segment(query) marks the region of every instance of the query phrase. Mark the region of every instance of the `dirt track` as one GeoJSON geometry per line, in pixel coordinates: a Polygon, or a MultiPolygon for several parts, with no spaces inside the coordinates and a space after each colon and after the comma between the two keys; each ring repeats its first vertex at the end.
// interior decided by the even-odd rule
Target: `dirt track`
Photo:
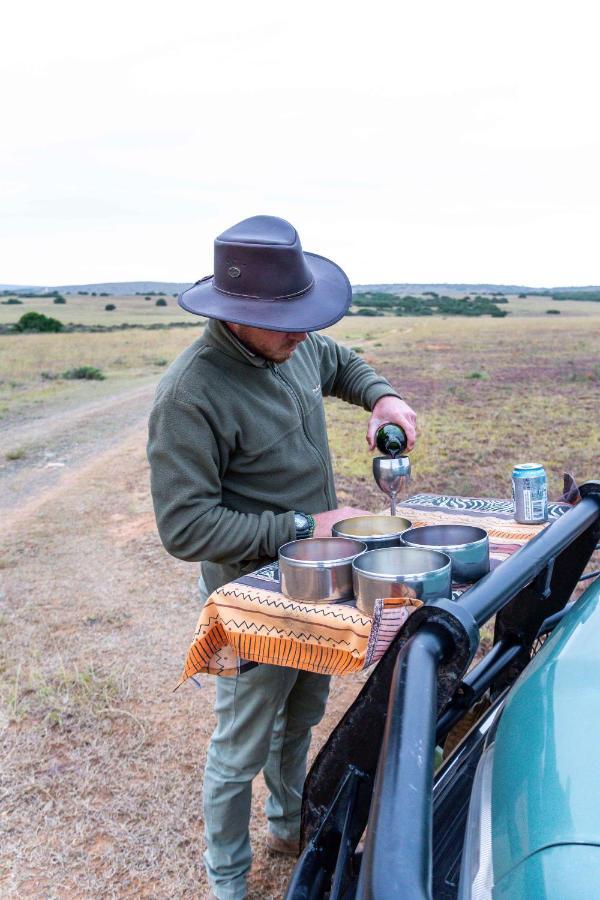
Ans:
{"type": "MultiPolygon", "coordinates": [[[[8,724],[3,733],[3,866],[0,888],[3,897],[199,897],[205,886],[201,863],[201,777],[206,743],[213,726],[211,678],[203,678],[200,691],[191,683],[172,693],[197,619],[196,566],[169,558],[156,536],[149,494],[145,453],[146,421],[154,387],[149,383],[124,389],[119,395],[50,411],[47,416],[13,424],[2,432],[3,444],[29,447],[25,459],[7,462],[2,470],[2,578],[1,615],[8,724]]],[[[291,865],[269,857],[265,851],[264,786],[260,778],[256,789],[253,834],[256,856],[251,879],[251,897],[280,897],[291,865]]],[[[315,746],[326,736],[361,684],[357,679],[336,683],[326,718],[317,731],[315,746]]]]}

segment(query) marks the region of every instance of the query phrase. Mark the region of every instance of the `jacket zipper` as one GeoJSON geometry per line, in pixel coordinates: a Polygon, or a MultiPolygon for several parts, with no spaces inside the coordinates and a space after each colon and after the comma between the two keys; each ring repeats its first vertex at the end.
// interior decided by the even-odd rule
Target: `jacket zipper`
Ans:
{"type": "Polygon", "coordinates": [[[329,507],[333,504],[333,500],[329,494],[329,474],[326,462],[318,447],[312,439],[306,427],[306,423],[304,413],[301,402],[296,393],[293,387],[281,373],[279,369],[275,363],[268,363],[274,374],[282,383],[292,398],[298,410],[302,425],[304,434],[307,441],[315,453],[320,463],[324,473],[325,497],[329,507]]]}

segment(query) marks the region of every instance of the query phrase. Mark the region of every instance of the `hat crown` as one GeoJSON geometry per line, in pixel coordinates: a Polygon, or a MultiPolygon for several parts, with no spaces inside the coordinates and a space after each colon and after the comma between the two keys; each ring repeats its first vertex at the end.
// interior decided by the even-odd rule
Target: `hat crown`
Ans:
{"type": "Polygon", "coordinates": [[[275,244],[284,245],[292,245],[299,239],[295,228],[288,222],[281,218],[263,215],[257,215],[244,220],[231,227],[218,236],[216,240],[228,243],[275,244]]]}
{"type": "Polygon", "coordinates": [[[264,300],[292,298],[306,292],[313,284],[313,276],[305,260],[298,234],[290,223],[278,217],[261,215],[246,219],[228,229],[216,238],[214,248],[214,286],[224,293],[240,297],[264,300]]]}

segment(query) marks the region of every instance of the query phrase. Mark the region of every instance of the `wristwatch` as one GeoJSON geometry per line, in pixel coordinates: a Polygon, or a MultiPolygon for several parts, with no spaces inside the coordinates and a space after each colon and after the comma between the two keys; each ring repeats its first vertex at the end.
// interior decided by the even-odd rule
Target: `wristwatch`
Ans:
{"type": "Polygon", "coordinates": [[[305,539],[313,536],[315,529],[315,521],[312,515],[297,511],[294,511],[294,516],[296,535],[296,539],[305,539]]]}

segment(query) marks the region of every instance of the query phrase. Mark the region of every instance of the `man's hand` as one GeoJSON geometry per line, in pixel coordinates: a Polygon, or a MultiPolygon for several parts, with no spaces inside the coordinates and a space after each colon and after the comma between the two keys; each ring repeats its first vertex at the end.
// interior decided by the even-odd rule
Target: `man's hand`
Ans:
{"type": "Polygon", "coordinates": [[[416,414],[408,404],[396,397],[389,395],[380,398],[372,409],[371,417],[368,424],[366,439],[370,450],[374,450],[376,445],[376,432],[383,425],[389,423],[400,425],[405,431],[408,443],[407,447],[408,451],[413,448],[416,438],[416,414]]]}
{"type": "Polygon", "coordinates": [[[315,521],[315,528],[314,537],[331,537],[331,531],[334,524],[347,518],[366,515],[372,515],[368,511],[349,507],[345,507],[312,515],[315,521]]]}

